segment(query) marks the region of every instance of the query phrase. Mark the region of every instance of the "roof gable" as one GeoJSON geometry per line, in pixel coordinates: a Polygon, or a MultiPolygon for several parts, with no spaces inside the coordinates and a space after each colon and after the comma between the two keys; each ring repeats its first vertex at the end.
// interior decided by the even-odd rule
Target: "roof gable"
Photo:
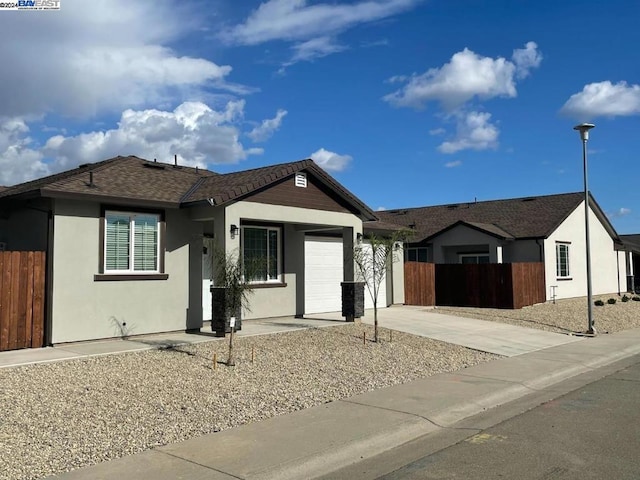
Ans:
{"type": "MultiPolygon", "coordinates": [[[[372,211],[355,196],[318,166],[310,159],[281,164],[210,177],[203,180],[182,200],[186,204],[206,202],[212,205],[222,205],[232,202],[251,199],[256,200],[256,194],[264,201],[264,196],[260,194],[289,178],[293,178],[297,172],[306,172],[312,179],[315,186],[343,207],[367,220],[377,219],[372,211]]],[[[314,208],[310,206],[306,208],[314,208]]]]}

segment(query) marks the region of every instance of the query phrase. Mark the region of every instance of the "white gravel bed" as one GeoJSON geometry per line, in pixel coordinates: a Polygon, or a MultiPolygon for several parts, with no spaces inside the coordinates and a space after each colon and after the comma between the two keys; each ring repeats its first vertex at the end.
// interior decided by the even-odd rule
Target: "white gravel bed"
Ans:
{"type": "MultiPolygon", "coordinates": [[[[463,307],[436,307],[435,312],[498,322],[562,333],[578,333],[587,331],[587,301],[585,296],[576,298],[557,300],[555,304],[551,302],[525,307],[517,310],[463,307]]],[[[640,301],[621,302],[621,297],[616,294],[593,296],[594,301],[599,299],[605,302],[604,306],[593,306],[593,315],[596,331],[600,333],[611,333],[640,327],[640,301]],[[616,304],[610,304],[606,302],[611,298],[616,299],[616,304]]],[[[626,294],[629,298],[636,295],[626,294]]]]}
{"type": "Polygon", "coordinates": [[[373,334],[373,327],[352,324],[325,328],[252,337],[235,337],[236,367],[228,367],[221,362],[226,360],[228,342],[221,340],[163,350],[113,355],[0,370],[0,479],[35,479],[143,451],[148,449],[306,408],[380,388],[440,373],[453,371],[491,360],[498,356],[395,331],[390,344],[388,330],[380,328],[382,343],[369,342],[373,334]],[[219,363],[214,371],[212,360],[215,351],[219,363]],[[367,345],[363,344],[362,332],[367,331],[367,345]],[[255,352],[255,361],[251,363],[252,348],[255,352]]]}

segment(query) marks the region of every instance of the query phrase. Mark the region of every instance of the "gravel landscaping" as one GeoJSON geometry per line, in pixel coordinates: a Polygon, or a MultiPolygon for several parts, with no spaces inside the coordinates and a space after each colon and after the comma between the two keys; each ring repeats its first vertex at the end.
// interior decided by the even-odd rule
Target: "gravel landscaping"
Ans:
{"type": "MultiPolygon", "coordinates": [[[[454,315],[498,322],[562,333],[577,333],[587,331],[587,308],[586,297],[567,299],[557,300],[555,304],[551,302],[526,307],[516,310],[461,307],[437,307],[434,312],[454,315]]],[[[601,300],[606,304],[602,306],[593,306],[593,315],[595,328],[598,333],[611,333],[634,328],[640,328],[640,301],[632,301],[622,302],[620,297],[616,294],[593,296],[594,301],[601,300]],[[606,302],[611,298],[616,299],[616,304],[610,304],[606,302]]],[[[633,296],[627,293],[628,298],[633,296]]]]}
{"type": "Polygon", "coordinates": [[[369,342],[373,334],[372,326],[350,324],[333,327],[235,339],[236,367],[226,367],[227,342],[221,340],[160,350],[98,357],[55,363],[0,369],[0,479],[35,479],[135,453],[148,449],[310,407],[376,389],[440,373],[453,371],[491,360],[498,356],[394,331],[391,343],[388,330],[381,329],[382,343],[369,342]],[[212,359],[215,351],[219,362],[214,370],[212,359]],[[253,349],[256,361],[250,362],[253,349]],[[363,331],[368,337],[364,346],[363,331]]]}

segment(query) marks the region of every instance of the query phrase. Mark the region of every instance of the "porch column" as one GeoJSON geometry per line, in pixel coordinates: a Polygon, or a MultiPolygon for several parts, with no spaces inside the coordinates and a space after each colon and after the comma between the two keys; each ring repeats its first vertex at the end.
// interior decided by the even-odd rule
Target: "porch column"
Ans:
{"type": "Polygon", "coordinates": [[[498,264],[502,264],[503,262],[503,247],[500,245],[499,244],[496,248],[497,262],[498,264]]]}
{"type": "Polygon", "coordinates": [[[347,322],[354,322],[356,317],[354,314],[356,310],[357,297],[356,293],[355,276],[354,249],[355,232],[353,227],[345,227],[342,229],[343,251],[343,283],[341,284],[342,298],[342,313],[347,322]]]}
{"type": "Polygon", "coordinates": [[[347,282],[351,282],[355,281],[354,249],[354,227],[346,227],[342,229],[343,251],[343,281],[347,282]]]}

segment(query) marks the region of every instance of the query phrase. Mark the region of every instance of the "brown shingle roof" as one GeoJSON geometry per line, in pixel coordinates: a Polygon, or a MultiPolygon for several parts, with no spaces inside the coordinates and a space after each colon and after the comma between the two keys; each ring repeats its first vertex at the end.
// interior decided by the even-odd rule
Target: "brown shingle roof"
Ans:
{"type": "Polygon", "coordinates": [[[11,187],[0,193],[0,198],[21,195],[37,195],[55,197],[89,196],[107,200],[111,199],[120,201],[124,200],[158,204],[179,205],[182,197],[199,179],[216,175],[215,173],[205,170],[152,162],[133,156],[123,157],[119,156],[101,162],[83,165],[78,168],[11,187]],[[93,185],[90,184],[90,172],[93,177],[93,185]]]}
{"type": "Polygon", "coordinates": [[[175,207],[203,202],[212,202],[216,205],[239,200],[251,193],[304,170],[329,187],[351,205],[364,220],[377,218],[370,209],[311,160],[304,160],[220,175],[208,170],[152,162],[133,156],[124,157],[118,156],[101,162],[83,165],[74,169],[14,186],[0,192],[0,198],[18,198],[42,196],[47,197],[90,198],[102,201],[127,202],[175,207]]]}
{"type": "MultiPolygon", "coordinates": [[[[415,228],[416,234],[412,242],[423,241],[461,221],[507,238],[545,238],[553,232],[582,201],[585,196],[581,193],[568,193],[553,195],[477,202],[391,210],[377,212],[379,219],[415,228]]],[[[593,201],[593,208],[615,238],[615,232],[595,201],[593,201]]]]}
{"type": "Polygon", "coordinates": [[[640,234],[629,234],[625,235],[619,235],[622,242],[623,246],[630,250],[640,254],[640,234]]]}
{"type": "Polygon", "coordinates": [[[376,218],[372,211],[354,195],[319,167],[310,159],[274,165],[211,177],[204,179],[186,196],[181,200],[186,204],[206,201],[211,202],[215,205],[221,205],[231,201],[237,201],[254,192],[293,175],[298,172],[304,171],[312,175],[339,195],[357,210],[364,219],[371,220],[376,218]]]}

